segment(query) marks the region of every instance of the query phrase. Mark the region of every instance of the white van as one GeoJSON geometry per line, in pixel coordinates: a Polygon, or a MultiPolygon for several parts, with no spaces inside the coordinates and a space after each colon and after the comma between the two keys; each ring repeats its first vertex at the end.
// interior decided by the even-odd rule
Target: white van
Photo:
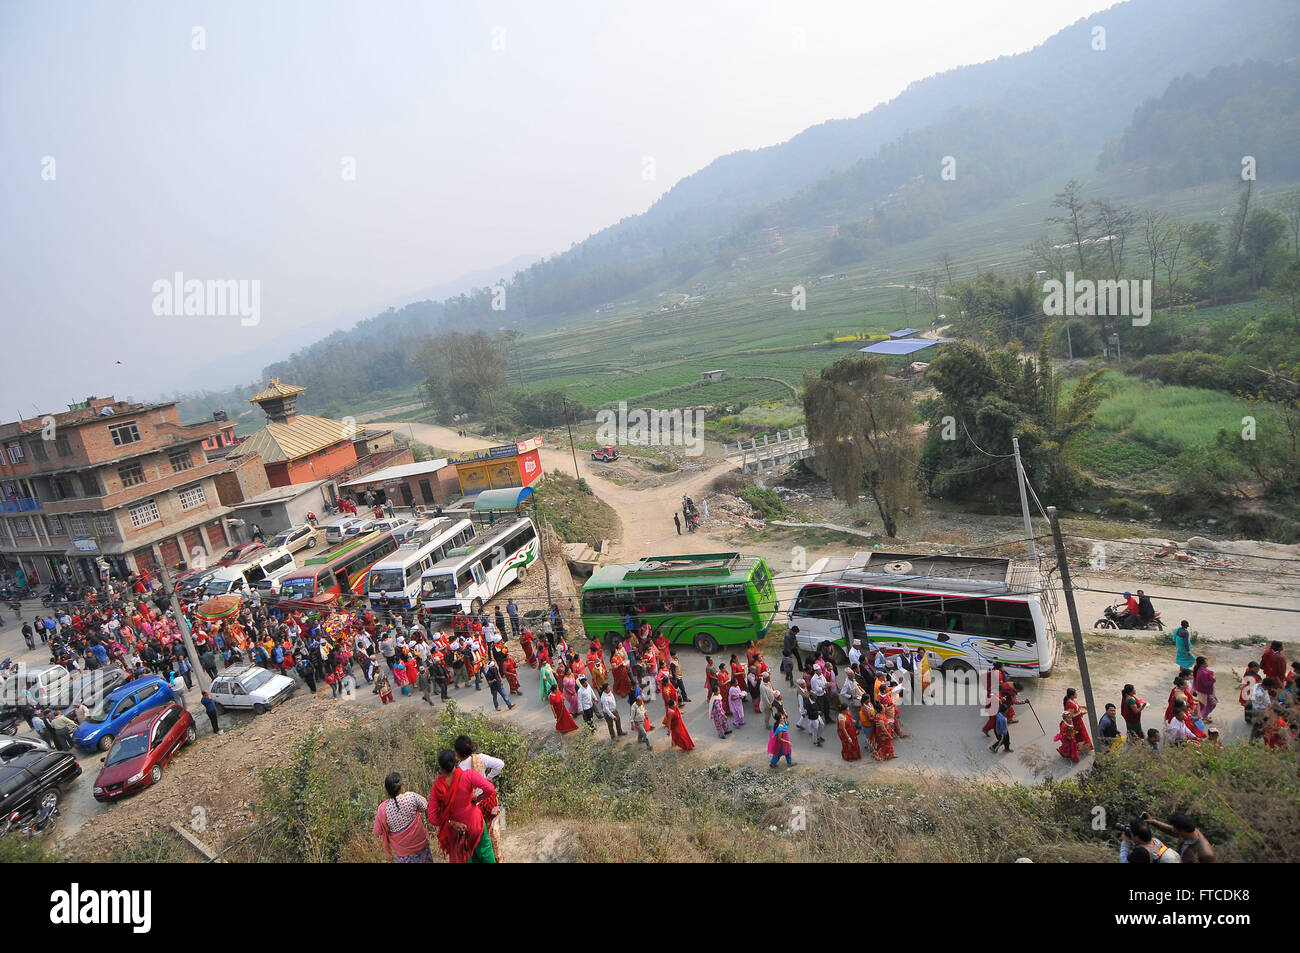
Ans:
{"type": "Polygon", "coordinates": [[[73,688],[72,678],[66,669],[58,665],[27,666],[19,664],[17,671],[7,674],[0,689],[0,704],[11,706],[30,704],[41,707],[50,706],[64,706],[71,703],[73,688]]]}
{"type": "Polygon", "coordinates": [[[297,568],[292,553],[282,547],[272,549],[265,549],[257,551],[244,561],[227,567],[219,568],[204,587],[203,597],[208,600],[217,596],[236,593],[246,595],[262,580],[278,580],[297,568]]]}

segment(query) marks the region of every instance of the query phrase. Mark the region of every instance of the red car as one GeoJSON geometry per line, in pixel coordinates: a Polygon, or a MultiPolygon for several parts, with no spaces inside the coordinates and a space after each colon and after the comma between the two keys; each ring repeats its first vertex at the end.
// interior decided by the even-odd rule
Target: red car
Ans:
{"type": "Polygon", "coordinates": [[[123,728],[112,747],[94,784],[93,795],[96,800],[108,802],[156,783],[161,779],[163,768],[183,746],[196,740],[196,730],[193,716],[179,704],[172,703],[145,711],[123,728]]]}

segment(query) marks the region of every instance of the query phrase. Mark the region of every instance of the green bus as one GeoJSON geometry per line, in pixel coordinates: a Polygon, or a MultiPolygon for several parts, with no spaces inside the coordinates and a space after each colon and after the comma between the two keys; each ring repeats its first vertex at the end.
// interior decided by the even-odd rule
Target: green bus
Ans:
{"type": "Polygon", "coordinates": [[[765,634],[778,609],[773,579],[763,558],[732,553],[648,556],[632,564],[607,565],[598,569],[582,587],[582,621],[588,636],[610,646],[623,637],[629,612],[663,633],[671,644],[690,644],[704,654],[716,653],[721,646],[744,644],[765,634]]]}

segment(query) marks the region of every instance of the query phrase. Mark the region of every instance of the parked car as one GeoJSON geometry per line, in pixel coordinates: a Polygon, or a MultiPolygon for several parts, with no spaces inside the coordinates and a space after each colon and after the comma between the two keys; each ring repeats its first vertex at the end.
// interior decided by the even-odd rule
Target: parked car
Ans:
{"type": "Polygon", "coordinates": [[[257,714],[262,714],[289,698],[297,687],[296,681],[289,677],[254,665],[236,665],[221,672],[211,685],[208,691],[220,713],[233,709],[251,710],[257,714]]]}
{"type": "Polygon", "coordinates": [[[0,765],[7,764],[17,758],[35,751],[50,751],[49,745],[43,741],[32,737],[24,738],[5,738],[0,741],[0,765]]]}
{"type": "Polygon", "coordinates": [[[281,547],[293,552],[303,548],[316,548],[319,530],[309,524],[301,524],[278,534],[267,541],[266,545],[270,548],[281,547]]]}
{"type": "Polygon", "coordinates": [[[234,546],[225,552],[215,565],[219,567],[229,566],[246,559],[256,551],[265,548],[265,544],[261,542],[250,542],[234,546]]]}
{"type": "Polygon", "coordinates": [[[345,528],[343,534],[344,538],[351,538],[367,534],[375,530],[377,526],[382,520],[372,518],[359,519],[351,525],[345,528]]]}
{"type": "Polygon", "coordinates": [[[617,447],[613,445],[604,445],[592,451],[591,457],[593,461],[599,461],[604,462],[617,460],[619,456],[619,452],[617,447]]]}
{"type": "Polygon", "coordinates": [[[347,531],[363,521],[355,517],[348,516],[335,523],[329,525],[325,528],[326,542],[330,544],[336,544],[340,542],[348,535],[354,535],[347,531]]]}
{"type": "Polygon", "coordinates": [[[74,745],[83,750],[96,750],[107,751],[122,728],[143,711],[173,702],[175,694],[165,679],[152,675],[131,682],[105,695],[86,720],[79,725],[73,735],[74,745]]]}
{"type": "Polygon", "coordinates": [[[0,705],[15,706],[26,703],[42,707],[49,706],[64,706],[69,703],[72,689],[72,680],[67,670],[61,665],[22,666],[19,671],[7,675],[0,687],[0,705]]]}
{"type": "Polygon", "coordinates": [[[214,567],[195,571],[177,582],[177,592],[186,599],[194,599],[201,593],[207,584],[216,574],[219,567],[214,567]]]}
{"type": "Polygon", "coordinates": [[[17,757],[0,767],[0,819],[16,812],[21,816],[33,815],[43,808],[55,808],[69,785],[81,775],[82,770],[72,753],[37,749],[17,757]]]}
{"type": "Polygon", "coordinates": [[[405,529],[414,525],[410,519],[403,517],[397,517],[388,519],[367,521],[369,524],[364,532],[385,531],[392,531],[395,535],[404,534],[405,529]]]}
{"type": "Polygon", "coordinates": [[[197,734],[193,716],[181,704],[172,703],[144,711],[123,727],[109,754],[103,760],[103,766],[91,791],[96,800],[108,802],[161,781],[163,769],[182,748],[196,740],[197,734]]]}
{"type": "Polygon", "coordinates": [[[92,710],[99,704],[103,697],[128,682],[128,673],[121,668],[114,666],[95,670],[75,673],[72,677],[70,702],[62,708],[62,714],[71,718],[71,713],[76,704],[84,705],[88,710],[92,710]]]}

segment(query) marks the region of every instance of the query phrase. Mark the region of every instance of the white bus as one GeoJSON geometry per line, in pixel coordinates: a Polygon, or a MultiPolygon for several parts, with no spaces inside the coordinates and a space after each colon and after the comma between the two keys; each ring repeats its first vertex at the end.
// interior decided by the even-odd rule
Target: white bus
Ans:
{"type": "Polygon", "coordinates": [[[528,569],[539,558],[539,540],[537,530],[531,519],[522,518],[507,522],[476,538],[467,546],[450,552],[444,560],[423,574],[420,600],[422,605],[437,614],[446,615],[462,611],[476,613],[481,612],[484,605],[511,583],[524,578],[528,569]]]}
{"type": "Polygon", "coordinates": [[[370,606],[374,610],[394,608],[414,609],[419,601],[422,575],[444,559],[454,549],[465,546],[474,538],[475,528],[469,519],[454,519],[443,517],[423,523],[414,534],[400,544],[396,552],[376,563],[368,572],[365,589],[370,606]]]}
{"type": "Polygon", "coordinates": [[[1018,567],[1006,558],[871,552],[848,557],[826,557],[812,566],[793,603],[788,622],[800,629],[795,638],[800,649],[815,651],[826,640],[846,651],[855,639],[865,654],[873,644],[891,655],[906,649],[924,649],[932,666],[948,673],[984,672],[1000,660],[1008,675],[1047,677],[1054,666],[1058,645],[1053,613],[1055,596],[1032,567],[1018,567]]]}

